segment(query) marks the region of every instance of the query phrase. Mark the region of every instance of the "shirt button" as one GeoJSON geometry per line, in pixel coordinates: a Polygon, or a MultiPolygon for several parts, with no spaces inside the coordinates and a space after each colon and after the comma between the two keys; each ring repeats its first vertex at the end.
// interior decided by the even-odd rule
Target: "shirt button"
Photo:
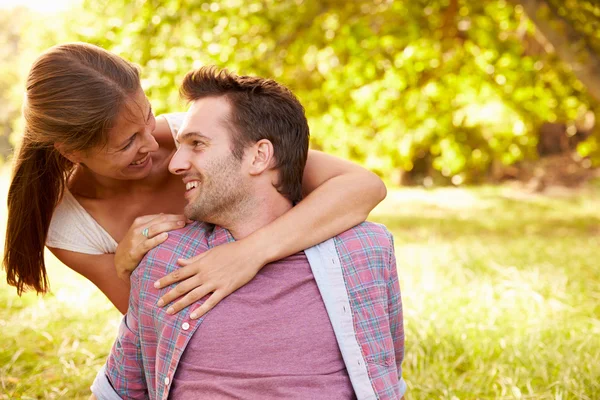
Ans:
{"type": "Polygon", "coordinates": [[[190,326],[189,323],[185,322],[182,325],[182,329],[184,330],[188,330],[190,326]]]}
{"type": "Polygon", "coordinates": [[[165,385],[169,385],[170,380],[169,379],[167,376],[164,380],[165,385]]]}

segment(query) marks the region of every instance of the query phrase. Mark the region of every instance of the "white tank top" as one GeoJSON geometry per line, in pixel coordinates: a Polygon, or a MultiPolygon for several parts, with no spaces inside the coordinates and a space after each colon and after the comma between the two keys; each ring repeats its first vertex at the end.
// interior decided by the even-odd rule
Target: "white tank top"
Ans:
{"type": "MultiPolygon", "coordinates": [[[[46,246],[76,252],[95,255],[115,253],[118,244],[110,235],[83,207],[75,198],[69,190],[65,188],[65,192],[61,201],[57,206],[52,217],[46,241],[46,246]]],[[[172,113],[163,115],[167,121],[174,138],[180,128],[186,113],[172,113]]]]}

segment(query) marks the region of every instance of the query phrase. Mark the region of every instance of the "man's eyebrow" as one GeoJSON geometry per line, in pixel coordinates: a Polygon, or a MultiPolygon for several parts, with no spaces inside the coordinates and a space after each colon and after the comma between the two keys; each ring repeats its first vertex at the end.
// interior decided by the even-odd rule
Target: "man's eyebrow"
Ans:
{"type": "Polygon", "coordinates": [[[210,142],[212,140],[211,139],[200,132],[196,131],[190,131],[177,135],[176,140],[179,143],[193,138],[200,139],[206,142],[210,142]]]}

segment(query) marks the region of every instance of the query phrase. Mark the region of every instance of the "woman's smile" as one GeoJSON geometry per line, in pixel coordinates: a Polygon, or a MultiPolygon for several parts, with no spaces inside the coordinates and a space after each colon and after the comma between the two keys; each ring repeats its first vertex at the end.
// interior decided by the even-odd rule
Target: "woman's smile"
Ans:
{"type": "Polygon", "coordinates": [[[133,168],[144,168],[149,162],[151,160],[150,153],[147,153],[144,157],[138,160],[131,163],[130,164],[129,166],[133,168]]]}

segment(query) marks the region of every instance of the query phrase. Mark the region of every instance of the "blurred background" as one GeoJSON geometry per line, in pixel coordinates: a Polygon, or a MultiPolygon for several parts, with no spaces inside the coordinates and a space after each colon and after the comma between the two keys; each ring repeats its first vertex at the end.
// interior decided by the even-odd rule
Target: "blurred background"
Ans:
{"type": "MultiPolygon", "coordinates": [[[[11,154],[21,135],[20,111],[25,77],[33,60],[50,45],[83,40],[104,47],[142,66],[143,86],[157,114],[186,110],[178,95],[178,85],[187,71],[211,63],[241,73],[271,77],[289,86],[304,104],[311,126],[311,147],[354,161],[379,174],[389,186],[388,198],[372,213],[370,220],[384,223],[394,232],[405,314],[407,348],[404,372],[412,399],[600,399],[600,269],[597,252],[600,244],[600,121],[600,4],[594,0],[222,0],[210,1],[163,0],[2,0],[0,7],[0,157],[3,163],[0,191],[5,202],[11,154]]],[[[21,298],[0,278],[0,399],[87,398],[89,386],[112,344],[121,315],[87,282],[48,255],[52,292],[44,297],[27,294],[21,298]]]]}

